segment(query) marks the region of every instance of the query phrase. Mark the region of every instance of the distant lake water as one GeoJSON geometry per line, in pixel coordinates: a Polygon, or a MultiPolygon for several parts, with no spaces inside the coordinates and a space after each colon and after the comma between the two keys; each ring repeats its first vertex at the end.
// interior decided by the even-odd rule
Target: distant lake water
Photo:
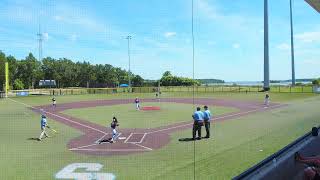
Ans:
{"type": "MultiPolygon", "coordinates": [[[[234,82],[217,83],[209,84],[210,85],[230,85],[230,86],[235,84],[241,86],[263,86],[263,83],[259,81],[236,81],[234,82]]],[[[275,86],[279,85],[283,86],[287,86],[291,85],[291,82],[287,81],[282,81],[278,83],[270,83],[271,86],[275,86]]],[[[298,81],[295,83],[310,84],[313,82],[309,81],[298,81]]]]}

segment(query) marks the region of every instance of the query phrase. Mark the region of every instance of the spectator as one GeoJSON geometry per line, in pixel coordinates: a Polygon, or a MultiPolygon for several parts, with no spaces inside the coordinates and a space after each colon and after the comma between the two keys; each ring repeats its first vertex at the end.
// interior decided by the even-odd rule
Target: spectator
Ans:
{"type": "Polygon", "coordinates": [[[304,171],[304,176],[306,180],[320,180],[320,157],[304,157],[297,152],[295,154],[295,160],[298,162],[308,165],[310,167],[305,168],[304,171]]]}

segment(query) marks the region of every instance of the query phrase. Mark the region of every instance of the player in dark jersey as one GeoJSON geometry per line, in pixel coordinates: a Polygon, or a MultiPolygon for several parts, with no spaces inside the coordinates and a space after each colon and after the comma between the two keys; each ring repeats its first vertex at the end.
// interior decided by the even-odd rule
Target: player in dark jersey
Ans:
{"type": "Polygon", "coordinates": [[[116,117],[113,117],[112,121],[110,125],[110,126],[112,130],[112,137],[108,139],[104,139],[100,141],[99,140],[99,144],[103,143],[104,142],[114,143],[117,139],[119,136],[119,134],[116,129],[119,125],[118,121],[116,117]]]}
{"type": "Polygon", "coordinates": [[[52,106],[55,107],[56,107],[56,98],[54,96],[52,99],[52,106]]]}
{"type": "Polygon", "coordinates": [[[140,101],[138,97],[135,98],[136,109],[139,110],[140,110],[140,101]]]}

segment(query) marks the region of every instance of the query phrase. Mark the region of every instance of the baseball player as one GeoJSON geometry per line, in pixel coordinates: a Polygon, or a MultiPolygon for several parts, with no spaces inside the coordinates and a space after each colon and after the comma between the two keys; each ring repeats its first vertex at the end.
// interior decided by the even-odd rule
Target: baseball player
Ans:
{"type": "Polygon", "coordinates": [[[52,99],[52,106],[55,107],[56,107],[56,98],[54,96],[52,99]]]}
{"type": "Polygon", "coordinates": [[[202,112],[200,107],[197,107],[197,108],[193,115],[192,116],[194,121],[193,128],[193,140],[195,140],[196,138],[196,132],[198,132],[198,138],[196,139],[201,139],[201,127],[202,127],[204,123],[204,118],[203,120],[204,115],[203,112],[202,112]]]}
{"type": "Polygon", "coordinates": [[[265,106],[269,106],[270,98],[269,94],[267,93],[266,92],[264,103],[265,106]]]}
{"type": "Polygon", "coordinates": [[[140,101],[138,97],[135,98],[136,109],[139,110],[140,110],[140,101]]]}
{"type": "Polygon", "coordinates": [[[204,117],[204,122],[206,131],[206,135],[205,138],[210,138],[210,128],[211,114],[210,109],[209,111],[208,106],[204,106],[204,113],[203,111],[204,117]]]}
{"type": "Polygon", "coordinates": [[[117,125],[118,127],[119,125],[118,121],[116,117],[113,117],[113,119],[111,125],[112,133],[112,137],[110,141],[110,143],[116,142],[114,141],[117,139],[119,134],[118,133],[116,129],[117,125]]]}
{"type": "Polygon", "coordinates": [[[49,127],[47,123],[47,120],[45,115],[41,115],[41,123],[40,121],[41,129],[41,133],[38,140],[41,141],[41,140],[43,136],[48,137],[49,137],[47,133],[46,132],[46,127],[49,127]]]}
{"type": "Polygon", "coordinates": [[[114,143],[117,138],[118,138],[119,134],[116,129],[117,125],[118,127],[119,125],[118,121],[116,117],[113,117],[112,121],[110,127],[111,125],[112,133],[112,137],[107,139],[100,140],[99,143],[100,144],[104,142],[114,143]]]}

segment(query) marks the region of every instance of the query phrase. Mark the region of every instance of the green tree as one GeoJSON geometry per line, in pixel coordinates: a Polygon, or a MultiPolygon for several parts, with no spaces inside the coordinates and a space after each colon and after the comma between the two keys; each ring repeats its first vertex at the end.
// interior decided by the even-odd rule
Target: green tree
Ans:
{"type": "Polygon", "coordinates": [[[14,79],[13,88],[16,90],[20,90],[24,89],[24,85],[22,81],[20,79],[16,79],[15,81],[14,79]]]}
{"type": "Polygon", "coordinates": [[[143,86],[144,80],[141,76],[137,75],[135,75],[132,79],[132,85],[135,87],[139,87],[143,86]]]}
{"type": "Polygon", "coordinates": [[[312,84],[315,85],[320,85],[320,78],[318,79],[316,79],[312,81],[312,84]]]}
{"type": "Polygon", "coordinates": [[[16,79],[17,79],[18,73],[18,64],[19,62],[15,59],[16,58],[12,56],[8,56],[7,59],[7,61],[9,65],[9,85],[12,86],[13,86],[15,78],[16,79]]]}
{"type": "Polygon", "coordinates": [[[43,76],[41,69],[41,62],[37,61],[37,60],[33,55],[32,53],[29,53],[25,60],[26,66],[26,72],[23,72],[27,74],[27,76],[25,78],[26,83],[27,83],[26,85],[33,88],[35,87],[36,81],[40,80],[43,76]]]}
{"type": "MultiPolygon", "coordinates": [[[[64,58],[56,59],[49,57],[43,58],[41,62],[34,57],[32,53],[29,53],[26,59],[18,60],[11,56],[6,57],[4,53],[0,52],[0,72],[4,72],[4,64],[7,60],[9,62],[10,84],[16,88],[23,89],[34,87],[38,87],[39,80],[56,80],[57,86],[62,88],[67,87],[88,87],[90,84],[90,87],[114,87],[122,83],[128,83],[129,73],[121,68],[115,67],[109,64],[102,64],[92,65],[88,62],[73,62],[72,60],[64,58]]],[[[135,86],[143,86],[143,77],[131,73],[132,84],[135,86]]],[[[0,76],[0,87],[3,88],[4,80],[4,74],[0,76]]]]}
{"type": "Polygon", "coordinates": [[[160,79],[162,87],[163,86],[185,86],[200,85],[200,83],[196,80],[191,79],[189,78],[173,76],[170,72],[171,71],[166,71],[163,75],[161,79],[160,79]]]}
{"type": "Polygon", "coordinates": [[[166,71],[163,73],[163,77],[172,76],[171,72],[170,71],[166,71]]]}

